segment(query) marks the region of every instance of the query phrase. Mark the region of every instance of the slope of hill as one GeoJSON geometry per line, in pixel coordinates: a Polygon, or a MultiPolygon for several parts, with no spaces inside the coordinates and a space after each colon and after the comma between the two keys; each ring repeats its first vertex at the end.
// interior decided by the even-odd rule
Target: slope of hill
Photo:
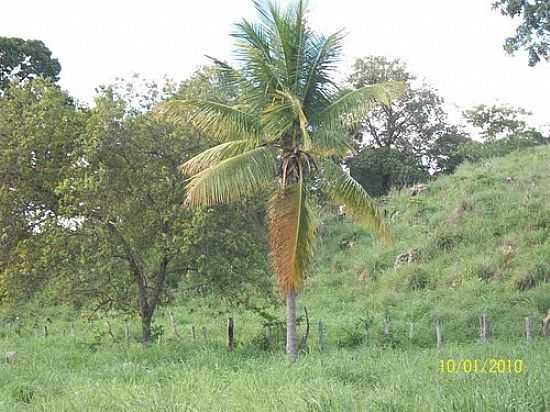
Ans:
{"type": "Polygon", "coordinates": [[[427,186],[426,190],[412,197],[410,189],[391,193],[384,202],[395,242],[388,249],[373,243],[369,235],[350,223],[339,223],[335,220],[326,221],[322,226],[315,267],[306,287],[302,301],[314,315],[347,330],[336,334],[343,343],[357,336],[365,321],[373,325],[374,338],[381,333],[382,318],[387,315],[391,321],[394,341],[404,340],[412,321],[417,325],[416,344],[433,345],[433,320],[437,318],[444,322],[446,339],[458,342],[472,341],[479,333],[479,314],[485,311],[491,322],[493,336],[505,339],[519,337],[524,333],[524,318],[533,314],[537,331],[540,319],[550,308],[550,148],[542,147],[475,164],[465,164],[452,176],[441,177],[427,186]]]}
{"type": "MultiPolygon", "coordinates": [[[[235,311],[237,348],[229,352],[224,346],[226,314],[214,315],[221,299],[215,296],[182,302],[172,309],[179,334],[174,333],[171,317],[160,310],[155,321],[156,344],[145,348],[139,341],[139,324],[136,319],[106,318],[90,322],[71,313],[58,313],[42,332],[39,318],[29,320],[33,324],[0,324],[0,360],[0,411],[17,411],[184,411],[484,411],[550,411],[548,355],[548,338],[535,337],[528,345],[522,336],[525,315],[540,317],[550,306],[550,147],[510,155],[479,165],[464,165],[455,175],[439,179],[415,197],[406,190],[391,194],[386,203],[395,243],[385,250],[355,225],[334,220],[323,222],[315,264],[300,300],[300,314],[307,305],[311,327],[308,353],[302,352],[298,362],[289,367],[284,351],[283,334],[275,327],[272,335],[281,339],[268,348],[260,318],[252,312],[235,311]],[[478,344],[479,313],[486,312],[493,330],[488,344],[478,344]],[[322,354],[316,349],[318,320],[325,324],[326,344],[322,354]],[[435,348],[433,319],[442,319],[443,347],[435,348]],[[390,320],[387,337],[382,332],[382,320],[387,315],[390,320]],[[401,266],[393,267],[398,256],[403,255],[401,266]],[[415,324],[413,338],[409,338],[410,324],[415,324]],[[365,323],[368,327],[368,337],[365,343],[365,323]],[[499,367],[490,371],[491,361],[499,367]]],[[[282,306],[277,318],[285,319],[282,306]]],[[[43,308],[45,314],[56,309],[43,308]]]]}

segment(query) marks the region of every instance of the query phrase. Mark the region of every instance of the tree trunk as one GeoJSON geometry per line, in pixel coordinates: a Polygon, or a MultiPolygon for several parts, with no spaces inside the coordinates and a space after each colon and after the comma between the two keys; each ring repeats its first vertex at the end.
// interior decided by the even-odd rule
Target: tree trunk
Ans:
{"type": "Polygon", "coordinates": [[[147,345],[151,343],[152,337],[151,331],[152,317],[152,313],[141,313],[142,327],[142,336],[143,344],[147,345]]]}
{"type": "Polygon", "coordinates": [[[295,362],[297,357],[297,343],[296,320],[296,292],[294,289],[290,289],[287,294],[287,351],[288,357],[290,362],[295,362]]]}

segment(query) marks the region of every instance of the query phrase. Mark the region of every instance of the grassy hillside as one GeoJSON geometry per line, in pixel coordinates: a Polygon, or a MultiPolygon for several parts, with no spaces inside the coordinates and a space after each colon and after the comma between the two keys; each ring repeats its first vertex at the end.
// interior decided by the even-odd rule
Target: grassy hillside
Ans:
{"type": "Polygon", "coordinates": [[[433,345],[432,321],[437,317],[444,322],[446,339],[455,342],[470,342],[478,335],[479,313],[486,312],[492,322],[493,336],[504,339],[519,338],[523,332],[525,315],[534,315],[538,323],[550,307],[550,149],[545,147],[490,160],[481,164],[461,166],[455,175],[440,178],[428,186],[427,190],[413,197],[407,189],[391,194],[385,203],[394,239],[393,247],[387,248],[372,243],[371,238],[354,225],[327,222],[323,225],[316,263],[302,300],[312,313],[333,323],[336,329],[341,325],[351,327],[362,318],[374,325],[373,333],[378,334],[385,313],[390,317],[395,337],[398,341],[408,337],[408,322],[416,322],[419,329],[414,344],[433,345]],[[414,262],[394,267],[397,256],[410,251],[414,262]]]}
{"type": "MultiPolygon", "coordinates": [[[[0,326],[0,357],[6,351],[18,351],[14,364],[0,359],[0,411],[366,411],[550,411],[550,398],[547,392],[550,370],[545,366],[550,355],[550,341],[538,336],[529,345],[523,336],[525,315],[533,315],[538,333],[539,321],[550,306],[550,148],[540,148],[492,160],[480,165],[465,165],[454,175],[438,179],[416,197],[405,190],[390,195],[385,203],[395,240],[393,246],[384,249],[353,224],[326,219],[322,224],[314,267],[299,302],[300,314],[306,304],[312,325],[309,353],[303,353],[296,365],[288,365],[281,342],[266,351],[261,317],[251,312],[234,312],[238,346],[233,353],[224,348],[225,315],[212,315],[219,303],[216,297],[181,302],[174,310],[181,338],[174,337],[167,313],[159,312],[154,331],[162,337],[157,344],[147,348],[138,343],[139,322],[130,320],[130,339],[125,338],[125,323],[119,319],[111,319],[111,335],[103,318],[91,323],[51,307],[41,313],[56,319],[48,325],[49,337],[41,337],[43,321],[38,318],[0,326]],[[523,363],[522,370],[441,372],[441,363],[451,359],[487,362],[493,359],[523,363]],[[478,343],[479,313],[487,312],[493,332],[487,344],[478,343]],[[318,320],[326,324],[326,350],[320,354],[316,345],[318,320]],[[433,323],[435,318],[442,320],[444,345],[436,350],[433,323]],[[396,256],[410,251],[414,261],[394,268],[396,256]],[[390,336],[382,334],[382,318],[390,317],[390,336]],[[202,338],[202,325],[208,327],[208,339],[202,338]],[[414,336],[409,340],[410,322],[415,325],[414,336]],[[195,325],[196,341],[190,336],[191,325],[195,325]],[[365,323],[369,334],[365,342],[365,323]]],[[[284,320],[283,309],[273,314],[284,320]]]]}

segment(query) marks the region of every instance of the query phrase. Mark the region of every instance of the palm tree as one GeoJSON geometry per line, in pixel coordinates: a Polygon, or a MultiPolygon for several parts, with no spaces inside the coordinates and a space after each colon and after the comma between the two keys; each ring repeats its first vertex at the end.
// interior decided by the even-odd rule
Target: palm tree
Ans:
{"type": "Polygon", "coordinates": [[[346,206],[346,212],[383,239],[388,240],[388,234],[375,205],[361,185],[348,175],[334,159],[350,152],[351,146],[349,127],[363,117],[375,103],[387,104],[402,93],[403,85],[395,82],[369,86],[349,92],[342,90],[334,80],[333,75],[341,55],[343,35],[341,30],[327,37],[313,32],[307,24],[305,1],[300,0],[284,10],[272,2],[254,2],[260,21],[255,23],[244,20],[235,27],[237,67],[212,59],[220,71],[221,86],[240,91],[239,101],[203,100],[170,101],[163,107],[168,114],[189,116],[195,127],[220,141],[219,145],[204,151],[181,166],[182,171],[189,176],[187,202],[191,206],[208,206],[240,200],[261,188],[271,190],[272,195],[268,202],[268,223],[272,260],[279,287],[287,302],[287,352],[291,362],[297,358],[296,317],[296,294],[303,287],[304,275],[311,261],[316,225],[310,204],[311,200],[307,182],[317,175],[316,184],[337,202],[346,206]]]}

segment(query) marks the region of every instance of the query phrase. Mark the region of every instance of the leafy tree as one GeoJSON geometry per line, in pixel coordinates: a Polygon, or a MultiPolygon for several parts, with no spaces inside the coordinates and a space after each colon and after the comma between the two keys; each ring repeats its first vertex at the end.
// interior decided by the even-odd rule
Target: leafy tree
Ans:
{"type": "Polygon", "coordinates": [[[11,84],[0,98],[0,284],[0,301],[15,301],[17,296],[22,297],[21,292],[30,293],[40,288],[44,277],[40,270],[30,270],[39,266],[39,251],[45,247],[43,235],[45,225],[59,217],[59,197],[55,189],[67,175],[78,157],[79,149],[88,115],[87,110],[71,104],[67,95],[48,80],[36,79],[22,84],[11,84]]]}
{"type": "Polygon", "coordinates": [[[477,132],[482,141],[472,141],[464,143],[455,149],[455,157],[464,159],[474,162],[493,157],[503,156],[513,151],[542,144],[550,144],[550,138],[538,130],[528,125],[527,118],[531,113],[523,109],[507,105],[497,106],[480,105],[464,111],[463,115],[466,121],[477,132]]]}
{"type": "Polygon", "coordinates": [[[432,172],[451,172],[454,164],[451,158],[455,146],[464,141],[465,137],[456,127],[449,125],[443,106],[443,100],[434,89],[426,84],[415,86],[416,77],[411,74],[404,63],[398,59],[391,60],[382,56],[369,56],[355,61],[353,71],[348,80],[352,88],[356,89],[386,81],[404,81],[407,85],[405,93],[389,105],[376,107],[363,118],[352,131],[358,145],[359,153],[348,161],[352,175],[373,195],[380,195],[386,193],[394,186],[400,186],[427,179],[432,172]]]}
{"type": "Polygon", "coordinates": [[[464,158],[459,152],[459,148],[472,142],[472,140],[465,132],[454,126],[449,129],[449,132],[442,135],[437,138],[434,145],[430,150],[430,159],[437,159],[435,163],[432,161],[432,167],[435,174],[442,173],[448,174],[453,173],[464,159],[464,158]]]}
{"type": "Polygon", "coordinates": [[[313,32],[308,25],[304,1],[299,1],[283,10],[273,3],[254,3],[261,19],[257,24],[244,20],[235,27],[237,67],[215,61],[224,76],[224,85],[237,87],[241,97],[237,102],[209,99],[175,101],[163,106],[164,112],[173,116],[191,117],[193,125],[223,142],[183,163],[183,171],[192,176],[188,185],[186,203],[193,206],[208,206],[240,200],[261,189],[272,192],[268,205],[268,221],[272,259],[280,290],[287,300],[287,353],[292,362],[297,356],[296,317],[296,294],[303,287],[304,275],[311,261],[316,226],[307,183],[319,170],[324,177],[322,188],[335,200],[346,205],[348,212],[383,238],[388,238],[382,219],[365,190],[334,161],[333,157],[347,153],[352,142],[346,130],[377,102],[388,103],[402,91],[402,84],[396,82],[367,86],[344,94],[334,81],[333,73],[341,54],[343,36],[341,31],[327,37],[313,32]]]}
{"type": "Polygon", "coordinates": [[[522,108],[518,108],[508,105],[490,105],[478,105],[468,110],[464,111],[463,115],[467,123],[480,131],[480,136],[483,140],[491,142],[499,139],[512,138],[519,139],[521,138],[540,143],[544,141],[543,133],[528,125],[526,118],[532,114],[522,108]]]}
{"type": "Polygon", "coordinates": [[[26,40],[18,38],[0,37],[0,90],[5,90],[9,82],[13,80],[19,80],[19,81],[41,77],[55,81],[59,80],[59,75],[61,68],[59,61],[53,57],[51,52],[41,40],[26,40]]]}
{"type": "Polygon", "coordinates": [[[387,194],[392,187],[402,187],[425,181],[430,177],[424,166],[420,162],[418,158],[408,151],[404,151],[386,146],[387,147],[366,147],[358,154],[347,161],[350,171],[352,177],[362,184],[371,196],[381,196],[387,194]]]}
{"type": "Polygon", "coordinates": [[[501,14],[513,18],[519,17],[521,21],[516,30],[515,35],[506,39],[504,45],[504,49],[511,54],[521,49],[525,49],[528,53],[529,65],[534,66],[544,58],[547,62],[550,58],[550,2],[547,0],[498,0],[493,3],[493,8],[499,10],[501,14]]]}
{"type": "Polygon", "coordinates": [[[235,207],[224,210],[182,208],[186,186],[177,167],[207,146],[197,140],[188,125],[174,126],[148,111],[149,103],[163,96],[154,89],[145,95],[156,97],[135,99],[133,88],[124,87],[105,87],[90,115],[82,145],[82,155],[74,165],[72,172],[57,189],[61,202],[62,223],[49,228],[51,249],[58,250],[56,272],[66,282],[50,284],[51,294],[69,301],[94,302],[97,308],[137,311],[141,318],[143,342],[151,341],[151,325],[156,308],[169,300],[170,291],[189,280],[189,286],[197,288],[196,278],[203,290],[222,289],[221,284],[231,279],[235,286],[247,290],[257,290],[254,280],[265,278],[266,267],[261,257],[262,233],[254,233],[254,219],[239,218],[241,211],[235,207]],[[236,244],[246,248],[246,253],[234,254],[236,244]],[[221,224],[221,215],[231,221],[221,224]],[[131,102],[144,102],[145,106],[135,105],[131,102]]]}
{"type": "Polygon", "coordinates": [[[270,270],[267,259],[267,238],[264,227],[265,211],[262,200],[255,197],[241,202],[195,210],[191,223],[195,228],[192,239],[189,239],[188,258],[194,267],[188,271],[184,282],[185,290],[193,294],[203,295],[209,293],[216,295],[215,304],[218,312],[231,310],[236,306],[243,306],[249,309],[253,309],[275,303],[270,277],[270,270]]]}

